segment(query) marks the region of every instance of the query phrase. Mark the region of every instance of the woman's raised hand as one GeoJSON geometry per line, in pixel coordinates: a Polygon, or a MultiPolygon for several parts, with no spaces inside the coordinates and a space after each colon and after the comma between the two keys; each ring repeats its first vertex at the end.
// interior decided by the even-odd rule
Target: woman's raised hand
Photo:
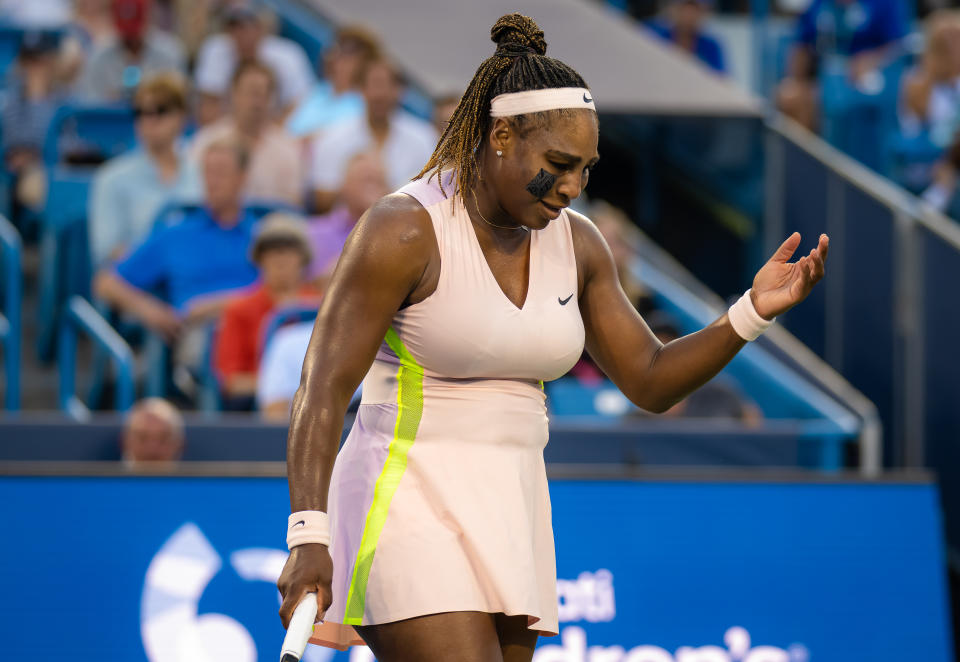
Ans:
{"type": "Polygon", "coordinates": [[[824,275],[824,268],[829,246],[829,237],[825,234],[820,235],[818,246],[807,255],[792,263],[788,262],[800,244],[801,235],[796,232],[787,238],[774,254],[755,276],[752,287],[751,299],[758,314],[767,319],[771,319],[785,312],[805,299],[815,285],[824,275]]]}

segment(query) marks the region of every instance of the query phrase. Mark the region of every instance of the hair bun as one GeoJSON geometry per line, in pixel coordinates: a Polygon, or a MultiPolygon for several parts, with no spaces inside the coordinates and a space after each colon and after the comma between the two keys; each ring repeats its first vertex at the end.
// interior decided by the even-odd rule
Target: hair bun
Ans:
{"type": "Polygon", "coordinates": [[[491,29],[491,40],[498,45],[496,55],[517,56],[526,53],[545,55],[547,47],[543,32],[534,20],[517,12],[500,17],[491,29]]]}

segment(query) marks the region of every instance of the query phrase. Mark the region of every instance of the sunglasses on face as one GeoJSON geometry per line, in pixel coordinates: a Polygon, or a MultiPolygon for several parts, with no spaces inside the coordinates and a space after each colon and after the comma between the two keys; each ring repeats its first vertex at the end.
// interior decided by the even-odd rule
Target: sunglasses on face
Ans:
{"type": "Polygon", "coordinates": [[[143,117],[162,117],[176,110],[173,106],[160,104],[152,107],[135,107],[133,110],[134,119],[139,119],[143,117]]]}

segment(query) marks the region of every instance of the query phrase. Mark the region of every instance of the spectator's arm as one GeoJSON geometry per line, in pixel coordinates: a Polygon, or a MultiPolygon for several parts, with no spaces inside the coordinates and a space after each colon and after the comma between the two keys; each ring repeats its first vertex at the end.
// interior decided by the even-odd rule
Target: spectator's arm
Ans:
{"type": "Polygon", "coordinates": [[[181,331],[182,324],[175,310],[171,306],[151,295],[133,286],[118,275],[116,271],[108,267],[100,270],[95,277],[93,284],[94,294],[116,308],[133,316],[150,329],[158,333],[169,342],[175,339],[181,331]]]}
{"type": "Polygon", "coordinates": [[[234,305],[230,305],[225,309],[216,339],[215,350],[215,362],[217,373],[225,391],[232,396],[254,394],[256,385],[256,375],[243,372],[245,349],[245,343],[253,342],[253,339],[245,337],[250,332],[245,328],[241,311],[234,305]]]}
{"type": "Polygon", "coordinates": [[[177,249],[175,239],[168,231],[152,235],[127,257],[114,267],[104,267],[96,275],[93,285],[94,294],[120,310],[131,314],[147,326],[171,341],[180,332],[181,320],[173,307],[151,295],[148,291],[162,284],[167,276],[166,257],[169,251],[177,249]]]}
{"type": "Polygon", "coordinates": [[[222,314],[228,305],[236,296],[238,292],[232,291],[221,292],[195,297],[188,302],[185,313],[185,321],[190,324],[198,323],[215,320],[222,314]]]}
{"type": "Polygon", "coordinates": [[[869,71],[881,69],[901,55],[903,51],[901,41],[908,32],[909,21],[906,12],[906,4],[899,0],[887,0],[886,4],[880,4],[876,10],[876,31],[879,38],[884,41],[882,45],[856,54],[851,65],[851,76],[855,80],[869,71]]]}
{"type": "Polygon", "coordinates": [[[787,63],[786,76],[798,80],[806,80],[812,77],[815,48],[817,38],[816,7],[812,6],[800,16],[797,23],[796,40],[790,52],[787,63]]]}
{"type": "MultiPolygon", "coordinates": [[[[227,395],[234,397],[242,397],[251,396],[255,394],[257,390],[257,377],[256,373],[235,373],[228,379],[224,380],[224,389],[227,395]]],[[[289,401],[283,403],[285,412],[289,406],[289,401]]]]}
{"type": "Polygon", "coordinates": [[[927,116],[929,101],[933,86],[933,81],[925,71],[919,69],[912,72],[907,78],[903,87],[903,100],[906,110],[912,115],[921,120],[927,116]]]}
{"type": "Polygon", "coordinates": [[[814,54],[812,48],[807,45],[802,43],[798,43],[792,49],[789,57],[787,69],[787,76],[796,80],[806,80],[812,77],[813,70],[814,54]]]}
{"type": "Polygon", "coordinates": [[[98,268],[124,248],[125,241],[124,230],[128,225],[128,219],[124,218],[117,182],[110,175],[102,167],[93,180],[88,210],[89,224],[89,236],[92,264],[98,268]]]}

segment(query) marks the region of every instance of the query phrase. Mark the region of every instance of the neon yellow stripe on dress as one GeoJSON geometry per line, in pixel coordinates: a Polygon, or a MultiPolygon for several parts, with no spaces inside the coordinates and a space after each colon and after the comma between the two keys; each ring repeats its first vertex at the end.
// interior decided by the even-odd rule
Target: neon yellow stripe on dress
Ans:
{"type": "Polygon", "coordinates": [[[344,624],[361,625],[365,607],[366,588],[378,541],[386,520],[390,504],[407,465],[407,456],[416,436],[423,409],[423,369],[403,344],[395,330],[391,327],[387,332],[385,339],[388,345],[401,360],[397,375],[398,388],[397,401],[398,409],[393,438],[389,446],[387,459],[375,485],[373,500],[367,515],[346,601],[344,624]]]}

